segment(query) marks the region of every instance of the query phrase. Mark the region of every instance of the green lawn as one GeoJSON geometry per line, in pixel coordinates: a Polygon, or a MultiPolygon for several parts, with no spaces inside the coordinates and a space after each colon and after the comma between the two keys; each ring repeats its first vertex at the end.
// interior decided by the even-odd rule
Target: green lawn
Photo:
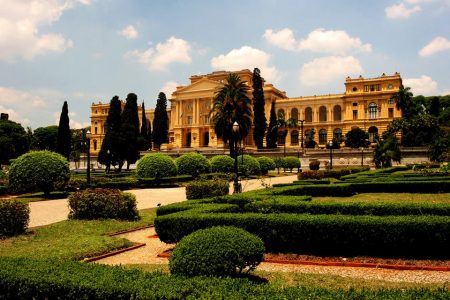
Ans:
{"type": "Polygon", "coordinates": [[[94,256],[132,245],[130,241],[121,238],[108,236],[108,234],[120,231],[144,226],[152,224],[156,214],[156,209],[148,209],[150,210],[140,211],[141,220],[133,222],[128,221],[106,220],[95,220],[91,221],[73,220],[64,221],[36,229],[23,235],[8,239],[0,240],[0,256],[17,257],[27,257],[39,259],[66,260],[80,260],[84,258],[94,256]]]}

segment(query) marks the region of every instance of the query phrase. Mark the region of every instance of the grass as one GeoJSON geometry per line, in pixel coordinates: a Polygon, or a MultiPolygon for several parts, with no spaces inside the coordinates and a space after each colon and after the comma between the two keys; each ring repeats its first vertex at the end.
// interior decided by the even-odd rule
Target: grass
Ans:
{"type": "Polygon", "coordinates": [[[350,203],[368,203],[366,202],[375,203],[433,203],[437,204],[439,203],[450,204],[450,193],[432,194],[424,194],[402,193],[401,194],[395,193],[365,193],[361,194],[358,194],[351,197],[313,197],[313,202],[324,202],[331,203],[329,202],[350,203]]]}
{"type": "Polygon", "coordinates": [[[156,209],[150,209],[148,210],[140,211],[141,220],[137,221],[100,220],[86,221],[88,220],[68,220],[42,227],[23,235],[8,239],[0,240],[0,257],[4,256],[13,257],[30,257],[38,259],[65,260],[79,260],[133,245],[130,241],[122,238],[107,236],[115,232],[144,226],[152,224],[156,214],[156,209]]]}

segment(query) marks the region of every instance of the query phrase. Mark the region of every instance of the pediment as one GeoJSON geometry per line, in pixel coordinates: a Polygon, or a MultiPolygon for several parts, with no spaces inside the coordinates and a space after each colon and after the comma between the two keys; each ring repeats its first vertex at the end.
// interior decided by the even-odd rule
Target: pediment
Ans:
{"type": "Polygon", "coordinates": [[[177,94],[186,93],[198,92],[212,90],[210,91],[214,91],[218,88],[217,87],[221,85],[219,82],[211,80],[205,77],[199,80],[192,84],[182,88],[176,91],[177,94]]]}

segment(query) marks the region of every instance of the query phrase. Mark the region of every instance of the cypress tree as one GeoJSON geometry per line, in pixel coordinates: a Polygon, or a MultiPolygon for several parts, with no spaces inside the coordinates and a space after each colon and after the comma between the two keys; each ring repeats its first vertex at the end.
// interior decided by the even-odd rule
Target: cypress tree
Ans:
{"type": "Polygon", "coordinates": [[[120,137],[121,119],[121,102],[118,96],[114,96],[110,102],[109,110],[107,118],[105,125],[105,135],[98,158],[98,162],[102,164],[106,165],[106,171],[109,172],[110,168],[110,164],[114,166],[118,164],[118,160],[120,155],[120,142],[119,135],[120,137]]]}
{"type": "Polygon", "coordinates": [[[264,136],[267,124],[266,125],[265,108],[264,110],[265,102],[263,88],[263,83],[260,74],[260,70],[256,67],[253,72],[253,110],[254,116],[253,123],[254,127],[253,136],[254,142],[258,149],[263,149],[263,144],[264,136]]]}
{"type": "Polygon", "coordinates": [[[148,136],[147,121],[145,111],[145,105],[143,101],[142,105],[141,124],[140,134],[138,140],[139,150],[142,151],[148,150],[149,146],[148,145],[148,136]]]}
{"type": "Polygon", "coordinates": [[[275,111],[275,102],[272,102],[271,106],[270,115],[270,120],[266,138],[267,144],[267,148],[276,148],[277,146],[278,128],[277,123],[277,119],[275,111]]]}
{"type": "Polygon", "coordinates": [[[148,120],[148,130],[147,134],[148,142],[149,149],[152,149],[152,127],[151,122],[152,121],[148,120]]]}
{"type": "Polygon", "coordinates": [[[133,93],[129,93],[126,99],[126,103],[121,115],[120,139],[119,164],[119,170],[121,170],[124,162],[127,161],[127,170],[129,169],[130,165],[136,162],[139,157],[138,145],[139,127],[139,123],[137,103],[137,96],[133,93]]]}
{"type": "Polygon", "coordinates": [[[152,139],[155,146],[159,151],[161,144],[168,142],[168,123],[167,106],[167,102],[166,95],[162,92],[160,92],[158,98],[154,114],[153,127],[153,132],[152,139]]]}
{"type": "Polygon", "coordinates": [[[61,114],[60,117],[57,136],[57,152],[59,153],[68,159],[69,159],[70,154],[71,150],[71,133],[69,124],[68,107],[67,101],[64,101],[61,114]]]}

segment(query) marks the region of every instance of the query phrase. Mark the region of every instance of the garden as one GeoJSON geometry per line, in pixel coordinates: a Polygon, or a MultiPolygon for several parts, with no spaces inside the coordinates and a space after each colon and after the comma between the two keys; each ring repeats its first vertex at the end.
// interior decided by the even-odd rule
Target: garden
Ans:
{"type": "MultiPolygon", "coordinates": [[[[235,195],[228,195],[227,158],[218,156],[208,161],[196,154],[191,158],[173,160],[162,155],[149,155],[139,161],[135,175],[142,180],[187,176],[199,178],[186,184],[188,201],[140,211],[136,210],[136,198],[131,194],[99,185],[94,188],[74,190],[68,197],[69,211],[68,220],[43,227],[28,229],[29,209],[25,201],[4,198],[0,203],[0,298],[6,298],[129,299],[186,298],[349,299],[444,299],[449,297],[449,283],[398,283],[381,280],[372,281],[335,275],[301,274],[258,270],[258,265],[266,258],[280,256],[289,259],[309,257],[313,259],[330,258],[401,260],[413,265],[429,264],[449,268],[450,230],[450,179],[446,165],[433,169],[398,167],[369,171],[362,169],[307,171],[298,173],[298,180],[293,183],[235,195]],[[85,262],[89,258],[133,246],[129,240],[118,237],[114,233],[154,226],[161,242],[178,244],[171,253],[168,266],[163,268],[149,264],[140,265],[108,266],[85,262]],[[211,172],[216,172],[212,180],[202,177],[211,172]]],[[[39,163],[33,160],[33,155],[15,160],[8,173],[9,187],[15,191],[44,191],[61,190],[69,180],[70,174],[52,153],[39,153],[39,161],[43,161],[46,168],[55,163],[51,186],[29,180],[33,173],[40,174],[39,163]]],[[[277,163],[265,159],[248,157],[241,159],[240,174],[245,177],[260,174],[263,168],[273,170],[277,163]]]]}

